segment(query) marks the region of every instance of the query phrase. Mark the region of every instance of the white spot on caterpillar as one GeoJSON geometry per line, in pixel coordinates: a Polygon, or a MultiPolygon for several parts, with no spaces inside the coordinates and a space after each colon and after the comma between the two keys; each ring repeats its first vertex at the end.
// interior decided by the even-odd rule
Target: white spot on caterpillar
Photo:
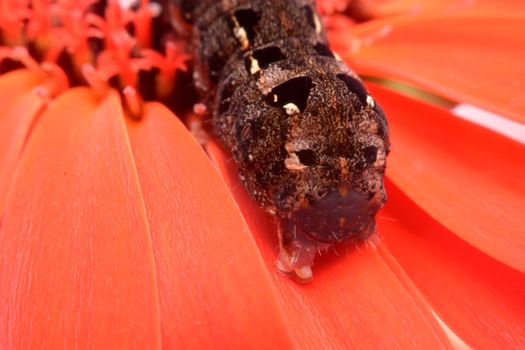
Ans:
{"type": "Polygon", "coordinates": [[[233,33],[235,37],[239,42],[241,45],[243,49],[247,49],[249,47],[249,43],[248,36],[246,31],[242,26],[241,28],[240,24],[235,16],[231,17],[231,18],[234,24],[234,26],[233,33]]]}
{"type": "Polygon", "coordinates": [[[307,166],[303,165],[300,161],[298,157],[295,153],[289,153],[289,157],[284,160],[285,167],[289,170],[303,171],[303,170],[307,168],[307,166]]]}
{"type": "Polygon", "coordinates": [[[272,98],[273,96],[273,102],[276,103],[278,102],[278,96],[275,94],[273,94],[272,98]]]}
{"type": "Polygon", "coordinates": [[[296,146],[298,146],[292,142],[289,142],[285,144],[285,148],[288,154],[288,159],[287,157],[284,161],[285,167],[289,170],[302,171],[307,168],[307,166],[301,163],[301,162],[298,156],[295,152],[297,150],[296,146]]]}
{"type": "Polygon", "coordinates": [[[373,165],[376,168],[381,168],[385,166],[386,162],[386,154],[383,148],[378,148],[377,154],[376,156],[376,160],[373,165]]]}
{"type": "Polygon", "coordinates": [[[257,60],[255,58],[251,57],[250,58],[250,73],[253,74],[254,74],[260,70],[260,67],[257,60]]]}
{"type": "Polygon", "coordinates": [[[234,27],[234,35],[236,38],[240,43],[243,49],[247,49],[249,46],[249,42],[246,30],[244,28],[240,27],[236,27],[235,29],[234,27]]]}
{"type": "Polygon", "coordinates": [[[314,14],[313,19],[314,19],[315,29],[317,34],[320,34],[322,31],[322,27],[320,19],[318,15],[316,14],[314,14]]]}
{"type": "Polygon", "coordinates": [[[368,105],[372,108],[376,107],[375,106],[375,102],[372,96],[368,95],[367,94],[366,100],[368,105]]]}
{"type": "Polygon", "coordinates": [[[292,115],[299,114],[300,112],[299,108],[295,104],[291,103],[288,103],[283,106],[287,115],[292,115]]]}

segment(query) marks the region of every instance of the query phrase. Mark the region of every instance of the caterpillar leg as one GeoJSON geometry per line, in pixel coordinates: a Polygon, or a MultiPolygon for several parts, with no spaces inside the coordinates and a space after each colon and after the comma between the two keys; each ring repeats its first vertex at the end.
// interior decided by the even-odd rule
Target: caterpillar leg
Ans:
{"type": "Polygon", "coordinates": [[[278,231],[279,235],[280,251],[278,260],[276,265],[280,272],[300,283],[309,283],[313,278],[313,274],[311,268],[318,248],[317,243],[308,238],[306,235],[287,219],[280,219],[278,231]]]}

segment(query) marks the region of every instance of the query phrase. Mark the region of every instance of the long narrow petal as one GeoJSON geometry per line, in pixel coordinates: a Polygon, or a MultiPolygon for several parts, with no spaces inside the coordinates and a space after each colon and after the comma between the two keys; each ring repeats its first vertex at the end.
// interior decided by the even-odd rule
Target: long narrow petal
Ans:
{"type": "Polygon", "coordinates": [[[394,19],[372,22],[359,27],[355,33],[361,41],[360,49],[353,52],[340,39],[334,48],[342,53],[345,59],[349,60],[359,73],[382,77],[399,79],[409,82],[454,101],[469,103],[520,122],[525,123],[525,78],[525,66],[522,61],[525,56],[525,16],[487,16],[421,17],[394,19]]]}
{"type": "Polygon", "coordinates": [[[86,88],[77,88],[61,95],[40,119],[27,144],[8,198],[0,232],[0,339],[2,348],[128,348],[155,349],[160,347],[160,323],[153,257],[148,227],[138,182],[126,135],[120,99],[115,92],[100,101],[86,88]]]}
{"type": "Polygon", "coordinates": [[[0,115],[0,216],[3,211],[8,190],[25,142],[34,119],[44,104],[42,99],[34,93],[34,89],[41,81],[42,77],[27,70],[19,70],[0,76],[0,101],[2,101],[2,112],[0,115]]]}
{"type": "Polygon", "coordinates": [[[391,349],[432,349],[449,347],[448,341],[431,314],[427,304],[416,295],[410,292],[385,263],[372,246],[361,245],[358,250],[355,246],[342,245],[317,258],[314,267],[314,281],[308,285],[300,285],[279,274],[274,265],[278,251],[276,228],[272,220],[255,205],[239,183],[234,164],[224,154],[216,144],[210,143],[207,148],[220,168],[234,194],[269,267],[280,292],[280,300],[290,322],[294,335],[302,349],[386,348],[391,349]]]}
{"type": "Polygon", "coordinates": [[[497,260],[525,273],[525,218],[523,211],[525,204],[525,147],[493,132],[453,116],[446,110],[399,95],[381,87],[370,85],[371,91],[384,107],[389,119],[393,149],[388,161],[387,176],[405,193],[439,222],[466,241],[497,260]]]}
{"type": "Polygon", "coordinates": [[[378,218],[378,227],[388,249],[444,322],[462,339],[475,349],[516,349],[525,347],[525,274],[494,260],[459,238],[425,213],[396,187],[391,182],[387,182],[389,201],[385,209],[378,218]]]}
{"type": "Polygon", "coordinates": [[[354,0],[354,6],[360,13],[368,18],[379,18],[388,16],[409,15],[434,14],[439,13],[448,15],[461,12],[471,13],[475,12],[478,13],[482,12],[493,16],[499,14],[514,14],[523,11],[523,2],[520,0],[505,0],[504,2],[492,0],[478,0],[474,1],[466,0],[372,0],[354,0]]]}
{"type": "Polygon", "coordinates": [[[203,151],[180,121],[168,110],[160,104],[152,103],[146,106],[142,122],[128,122],[128,129],[149,219],[157,269],[160,297],[163,347],[171,349],[247,348],[285,349],[292,348],[293,343],[276,299],[276,294],[261,257],[231,196],[203,151]]]}

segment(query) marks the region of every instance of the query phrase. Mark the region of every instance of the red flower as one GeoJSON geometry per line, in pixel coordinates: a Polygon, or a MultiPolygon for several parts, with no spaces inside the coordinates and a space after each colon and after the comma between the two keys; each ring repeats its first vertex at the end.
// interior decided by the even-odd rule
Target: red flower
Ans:
{"type": "Polygon", "coordinates": [[[7,348],[255,348],[445,348],[470,346],[474,348],[519,348],[525,346],[525,215],[525,166],[524,97],[525,17],[520,16],[520,1],[496,2],[485,0],[473,7],[461,1],[395,1],[366,6],[367,2],[323,1],[324,11],[347,11],[373,20],[354,25],[341,12],[328,17],[332,47],[363,75],[406,82],[447,99],[447,109],[372,83],[368,86],[389,117],[393,148],[387,172],[388,205],[378,215],[379,240],[355,247],[342,244],[316,260],[314,282],[303,287],[276,273],[277,238],[273,220],[256,207],[238,183],[233,163],[212,140],[206,147],[222,177],[196,141],[171,111],[158,102],[142,102],[140,71],[156,68],[159,72],[154,90],[161,101],[172,94],[172,80],[186,58],[175,41],[169,41],[166,54],[151,50],[150,21],[153,9],[144,2],[137,13],[121,9],[112,0],[103,18],[84,13],[91,3],[33,1],[30,8],[25,0],[0,2],[0,27],[2,32],[0,93],[3,108],[0,123],[0,348],[7,348]],[[465,103],[490,111],[488,127],[455,117],[465,111],[465,103]],[[104,50],[95,60],[90,44],[94,37],[104,41],[104,50]],[[107,83],[116,76],[123,90],[121,95],[107,83]],[[136,40],[125,30],[133,22],[136,40]],[[494,120],[513,125],[497,129],[494,120]],[[46,63],[38,64],[31,56],[42,57],[46,63]]]}

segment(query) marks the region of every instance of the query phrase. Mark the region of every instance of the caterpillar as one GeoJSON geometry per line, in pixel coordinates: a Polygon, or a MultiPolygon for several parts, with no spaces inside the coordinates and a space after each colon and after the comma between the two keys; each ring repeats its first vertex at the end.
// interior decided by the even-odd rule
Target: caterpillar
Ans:
{"type": "Polygon", "coordinates": [[[175,10],[184,25],[191,25],[191,43],[194,59],[193,80],[199,95],[209,112],[214,135],[231,153],[237,165],[241,182],[256,202],[279,221],[280,252],[277,267],[286,274],[302,282],[312,280],[311,266],[318,248],[342,241],[365,239],[375,231],[375,214],[386,201],[383,179],[390,146],[387,122],[381,107],[367,91],[359,77],[330,50],[325,31],[313,0],[172,0],[175,10]]]}

